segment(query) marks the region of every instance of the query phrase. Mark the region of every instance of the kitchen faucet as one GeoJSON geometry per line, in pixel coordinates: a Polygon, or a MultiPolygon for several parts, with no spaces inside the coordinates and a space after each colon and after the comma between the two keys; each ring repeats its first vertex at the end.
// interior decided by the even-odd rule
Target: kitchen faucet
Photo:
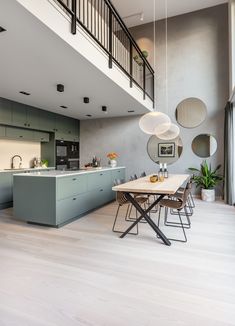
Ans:
{"type": "Polygon", "coordinates": [[[14,160],[17,156],[20,160],[19,167],[20,169],[22,166],[22,157],[19,155],[14,155],[11,160],[11,168],[13,169],[17,168],[15,166],[14,160]]]}

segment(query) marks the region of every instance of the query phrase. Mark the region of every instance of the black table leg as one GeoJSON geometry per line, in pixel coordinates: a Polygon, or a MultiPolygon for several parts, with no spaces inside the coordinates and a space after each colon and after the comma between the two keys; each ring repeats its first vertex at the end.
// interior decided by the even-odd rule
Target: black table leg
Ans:
{"type": "Polygon", "coordinates": [[[135,198],[131,196],[131,194],[126,192],[125,195],[125,196],[133,205],[141,215],[120,237],[120,238],[124,238],[131,230],[137,224],[144,218],[146,221],[156,233],[159,237],[164,243],[165,244],[169,246],[171,245],[171,243],[168,239],[158,227],[150,217],[148,214],[152,209],[155,205],[156,206],[161,199],[164,198],[165,195],[160,195],[154,202],[147,210],[144,210],[138,203],[135,199],[135,198]]]}

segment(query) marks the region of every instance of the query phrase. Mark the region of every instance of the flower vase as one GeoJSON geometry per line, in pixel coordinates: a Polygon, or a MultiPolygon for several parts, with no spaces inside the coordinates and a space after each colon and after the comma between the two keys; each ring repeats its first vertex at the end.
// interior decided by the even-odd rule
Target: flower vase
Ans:
{"type": "Polygon", "coordinates": [[[109,161],[110,166],[113,168],[117,166],[117,161],[114,159],[113,159],[109,161]]]}

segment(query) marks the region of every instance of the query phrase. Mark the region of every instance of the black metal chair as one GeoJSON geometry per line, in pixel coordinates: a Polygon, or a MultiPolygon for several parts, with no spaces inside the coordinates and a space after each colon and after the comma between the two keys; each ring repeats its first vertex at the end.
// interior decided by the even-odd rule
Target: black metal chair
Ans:
{"type": "MultiPolygon", "coordinates": [[[[135,218],[131,218],[131,213],[133,205],[127,200],[124,193],[122,192],[117,192],[116,195],[116,201],[118,202],[118,206],[114,221],[112,229],[113,232],[119,233],[123,233],[124,231],[117,230],[116,228],[115,228],[119,213],[121,207],[127,205],[127,210],[125,216],[125,221],[130,222],[132,222],[138,218],[136,209],[136,216],[135,218]]],[[[141,205],[145,203],[146,203],[147,199],[146,197],[140,196],[139,197],[139,193],[136,197],[136,201],[141,205]]],[[[116,179],[114,182],[114,186],[119,185],[125,182],[125,180],[116,179]]],[[[138,223],[136,226],[136,232],[130,233],[128,234],[137,235],[138,233],[138,223]]]]}
{"type": "Polygon", "coordinates": [[[176,197],[170,197],[167,199],[163,199],[159,202],[160,210],[159,208],[158,223],[158,227],[160,224],[161,210],[164,206],[165,210],[164,219],[164,225],[170,227],[181,228],[183,232],[183,239],[171,238],[169,238],[169,240],[181,242],[187,242],[187,239],[185,229],[191,228],[191,224],[190,217],[188,214],[186,207],[187,203],[187,199],[190,191],[189,184],[187,184],[181,197],[180,196],[176,197]],[[179,222],[173,222],[168,220],[168,209],[173,209],[176,211],[179,218],[179,222]],[[187,222],[185,224],[182,220],[182,216],[186,216],[186,218],[187,222]],[[182,214],[183,212],[184,210],[184,215],[182,214]]]}

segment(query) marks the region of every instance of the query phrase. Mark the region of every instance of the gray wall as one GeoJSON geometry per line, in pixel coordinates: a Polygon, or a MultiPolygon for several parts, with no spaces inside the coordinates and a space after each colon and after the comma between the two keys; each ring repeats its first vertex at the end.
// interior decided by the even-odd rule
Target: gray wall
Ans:
{"type": "MultiPolygon", "coordinates": [[[[189,166],[198,166],[203,161],[192,153],[191,144],[194,137],[201,133],[209,133],[215,136],[218,142],[218,150],[210,160],[213,165],[223,162],[223,124],[224,108],[229,96],[228,45],[228,14],[227,5],[222,5],[168,19],[168,109],[166,105],[166,95],[165,44],[165,21],[156,22],[156,40],[155,44],[156,62],[156,80],[157,110],[167,113],[171,116],[173,122],[176,122],[174,113],[178,103],[188,97],[198,97],[207,104],[208,116],[205,122],[197,128],[187,129],[180,127],[183,144],[183,152],[181,158],[170,167],[170,171],[186,173],[189,166]]],[[[143,171],[150,172],[155,172],[159,168],[149,159],[145,149],[149,137],[140,131],[138,124],[139,116],[114,119],[106,119],[81,121],[81,157],[82,163],[89,161],[93,155],[101,156],[104,166],[107,161],[105,154],[110,151],[116,151],[120,154],[119,163],[127,167],[127,175],[143,171]]],[[[153,24],[152,23],[130,29],[142,49],[150,52],[149,60],[153,63],[154,59],[153,50],[154,46],[153,37],[153,24]]]]}

